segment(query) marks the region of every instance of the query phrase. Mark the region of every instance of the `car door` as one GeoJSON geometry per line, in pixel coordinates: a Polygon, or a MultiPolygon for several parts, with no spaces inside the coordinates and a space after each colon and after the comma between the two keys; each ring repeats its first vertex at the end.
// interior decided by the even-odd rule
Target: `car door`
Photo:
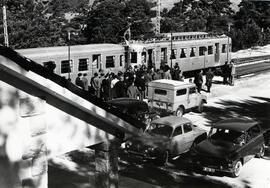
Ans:
{"type": "Polygon", "coordinates": [[[190,123],[185,123],[187,124],[183,124],[184,138],[184,142],[186,151],[190,149],[191,145],[193,144],[194,138],[194,132],[192,126],[192,124],[190,123]]]}
{"type": "Polygon", "coordinates": [[[179,125],[179,126],[175,128],[172,135],[171,148],[171,152],[172,156],[175,156],[181,153],[186,150],[184,143],[183,145],[184,141],[184,138],[182,125],[179,125]]]}
{"type": "Polygon", "coordinates": [[[197,106],[198,102],[197,100],[198,100],[196,89],[195,87],[189,87],[188,90],[188,108],[192,108],[197,106]]]}

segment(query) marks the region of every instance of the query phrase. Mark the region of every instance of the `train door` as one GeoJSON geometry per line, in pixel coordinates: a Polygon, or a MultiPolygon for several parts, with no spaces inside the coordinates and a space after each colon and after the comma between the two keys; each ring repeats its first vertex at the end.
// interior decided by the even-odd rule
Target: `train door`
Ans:
{"type": "Polygon", "coordinates": [[[161,63],[167,63],[167,48],[161,48],[161,63]]]}
{"type": "Polygon", "coordinates": [[[220,60],[220,44],[219,43],[215,43],[215,62],[219,62],[220,60]]]}
{"type": "Polygon", "coordinates": [[[149,49],[148,52],[148,61],[147,66],[150,68],[154,67],[153,60],[153,49],[149,49]]]}
{"type": "Polygon", "coordinates": [[[98,69],[102,68],[101,61],[101,54],[94,54],[92,57],[92,77],[94,73],[98,71],[98,69]]]}

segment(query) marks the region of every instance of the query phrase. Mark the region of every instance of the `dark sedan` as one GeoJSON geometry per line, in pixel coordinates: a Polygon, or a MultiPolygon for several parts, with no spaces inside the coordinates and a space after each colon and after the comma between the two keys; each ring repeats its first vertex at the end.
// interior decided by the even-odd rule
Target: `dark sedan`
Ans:
{"type": "Polygon", "coordinates": [[[236,177],[240,175],[242,168],[244,164],[255,156],[262,157],[264,154],[265,144],[263,132],[261,129],[260,123],[249,119],[234,118],[232,119],[223,120],[213,125],[208,135],[208,138],[192,148],[191,154],[194,161],[202,170],[208,173],[220,172],[224,172],[229,173],[232,177],[236,177]]]}

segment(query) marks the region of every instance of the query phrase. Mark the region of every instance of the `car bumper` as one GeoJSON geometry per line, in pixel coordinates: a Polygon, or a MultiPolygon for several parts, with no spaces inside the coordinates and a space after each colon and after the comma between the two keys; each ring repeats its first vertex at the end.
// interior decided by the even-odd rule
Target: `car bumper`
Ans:
{"type": "Polygon", "coordinates": [[[129,157],[141,160],[156,160],[157,158],[157,156],[152,156],[146,153],[141,153],[130,150],[125,150],[125,153],[129,155],[129,157]]]}

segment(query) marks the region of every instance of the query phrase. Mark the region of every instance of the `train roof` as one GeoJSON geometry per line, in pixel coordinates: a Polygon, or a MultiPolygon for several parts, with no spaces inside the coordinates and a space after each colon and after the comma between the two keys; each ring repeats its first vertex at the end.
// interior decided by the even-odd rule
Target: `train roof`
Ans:
{"type": "Polygon", "coordinates": [[[172,34],[172,36],[181,36],[196,35],[208,35],[208,33],[206,32],[173,32],[175,33],[161,33],[161,35],[170,36],[172,34]]]}
{"type": "MultiPolygon", "coordinates": [[[[116,50],[119,51],[124,50],[124,49],[123,45],[117,44],[112,44],[104,43],[102,44],[94,44],[80,45],[76,45],[70,46],[70,52],[73,53],[81,53],[94,52],[99,53],[103,51],[112,51],[116,50]]],[[[29,55],[31,55],[31,57],[40,56],[40,54],[43,54],[47,56],[50,55],[55,55],[60,54],[67,53],[68,49],[68,46],[57,46],[55,47],[50,47],[34,48],[22,49],[16,50],[17,52],[22,54],[26,56],[29,55]]]]}

